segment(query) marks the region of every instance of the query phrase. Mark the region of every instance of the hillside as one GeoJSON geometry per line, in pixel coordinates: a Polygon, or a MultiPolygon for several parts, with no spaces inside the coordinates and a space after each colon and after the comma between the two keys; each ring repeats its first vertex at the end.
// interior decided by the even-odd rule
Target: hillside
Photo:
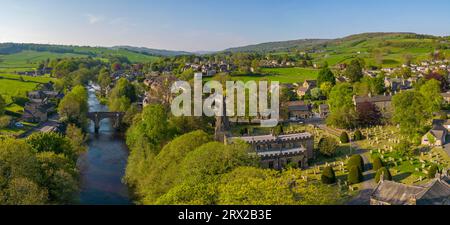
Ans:
{"type": "Polygon", "coordinates": [[[154,49],[143,47],[123,46],[115,46],[110,49],[113,49],[117,50],[119,49],[126,50],[142,54],[156,56],[173,56],[186,55],[190,55],[193,53],[182,51],[176,51],[160,49],[154,49]]]}
{"type": "Polygon", "coordinates": [[[224,51],[237,52],[260,52],[258,53],[271,52],[288,53],[294,51],[306,51],[310,52],[316,63],[322,63],[326,61],[331,65],[348,62],[357,57],[365,59],[368,65],[388,67],[389,66],[397,66],[403,63],[408,59],[417,60],[423,60],[428,59],[431,53],[437,50],[450,57],[450,39],[447,37],[441,37],[411,33],[364,33],[349,36],[342,38],[328,40],[318,39],[273,42],[228,49],[224,51]]]}
{"type": "Polygon", "coordinates": [[[295,40],[275,42],[271,42],[252,45],[240,47],[226,49],[225,52],[278,52],[289,51],[295,49],[305,49],[319,45],[323,43],[325,43],[329,40],[323,39],[301,39],[299,40],[295,40]]]}
{"type": "Polygon", "coordinates": [[[126,56],[131,62],[136,63],[147,62],[155,60],[159,57],[157,56],[150,55],[124,49],[115,49],[103,47],[72,46],[58,45],[32,44],[3,43],[0,43],[0,72],[6,72],[24,70],[35,68],[39,62],[47,59],[64,58],[91,57],[103,59],[107,58],[110,56],[126,56]]]}

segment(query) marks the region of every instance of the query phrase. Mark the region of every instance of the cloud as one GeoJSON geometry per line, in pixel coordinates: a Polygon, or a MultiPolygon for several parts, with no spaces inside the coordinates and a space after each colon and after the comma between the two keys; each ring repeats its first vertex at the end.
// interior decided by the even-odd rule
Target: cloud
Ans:
{"type": "Polygon", "coordinates": [[[87,18],[89,24],[96,24],[101,22],[105,20],[106,19],[102,16],[95,15],[91,14],[88,14],[84,16],[87,18]]]}

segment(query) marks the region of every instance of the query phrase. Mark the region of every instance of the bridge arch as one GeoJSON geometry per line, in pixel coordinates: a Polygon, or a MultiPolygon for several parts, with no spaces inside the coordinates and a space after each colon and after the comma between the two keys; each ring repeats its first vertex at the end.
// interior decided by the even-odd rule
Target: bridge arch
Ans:
{"type": "Polygon", "coordinates": [[[125,113],[123,112],[90,112],[87,114],[87,118],[94,122],[95,132],[96,133],[98,133],[100,128],[100,122],[104,119],[111,119],[113,128],[118,129],[120,126],[122,120],[125,113]]]}

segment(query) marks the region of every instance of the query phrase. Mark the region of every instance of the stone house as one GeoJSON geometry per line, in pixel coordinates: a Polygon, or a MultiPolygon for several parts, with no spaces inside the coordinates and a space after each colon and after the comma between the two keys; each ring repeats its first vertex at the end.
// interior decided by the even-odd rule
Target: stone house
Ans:
{"type": "Polygon", "coordinates": [[[386,118],[390,118],[392,113],[392,96],[388,95],[384,95],[372,96],[371,95],[367,96],[356,96],[356,94],[353,98],[353,102],[355,106],[355,108],[357,108],[363,103],[368,102],[374,104],[386,118]]]}
{"type": "Polygon", "coordinates": [[[329,105],[327,104],[322,104],[320,105],[319,106],[319,110],[320,118],[324,119],[327,118],[330,113],[329,105]]]}
{"type": "Polygon", "coordinates": [[[307,119],[313,117],[312,108],[311,110],[311,105],[304,103],[306,102],[300,101],[292,101],[287,103],[288,108],[289,118],[302,119],[307,119]]]}
{"type": "Polygon", "coordinates": [[[448,135],[448,131],[444,126],[435,124],[432,129],[423,136],[421,141],[422,145],[433,146],[442,146],[446,144],[446,136],[448,135]]]}
{"type": "Polygon", "coordinates": [[[317,81],[313,80],[305,80],[302,86],[297,89],[297,95],[300,97],[302,97],[310,93],[311,90],[317,87],[317,81]]]}
{"type": "Polygon", "coordinates": [[[447,175],[442,176],[441,174],[437,174],[436,178],[424,185],[416,186],[408,185],[391,181],[385,181],[382,179],[372,193],[370,199],[370,204],[373,205],[450,205],[450,187],[448,177],[447,175]]]}

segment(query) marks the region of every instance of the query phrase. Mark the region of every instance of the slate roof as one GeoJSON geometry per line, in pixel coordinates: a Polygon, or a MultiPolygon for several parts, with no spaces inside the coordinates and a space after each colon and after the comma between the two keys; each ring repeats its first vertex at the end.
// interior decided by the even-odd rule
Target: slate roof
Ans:
{"type": "Polygon", "coordinates": [[[411,200],[415,200],[417,205],[450,205],[450,186],[445,180],[446,178],[442,179],[436,178],[427,184],[422,186],[415,186],[407,185],[390,181],[384,181],[380,182],[373,192],[371,198],[379,201],[387,203],[393,205],[403,205],[412,204],[411,200]]]}
{"type": "Polygon", "coordinates": [[[392,100],[392,96],[388,95],[389,96],[380,95],[379,96],[375,96],[371,97],[367,96],[356,96],[355,98],[355,102],[356,104],[366,102],[373,102],[371,103],[378,102],[390,102],[392,100]]]}

